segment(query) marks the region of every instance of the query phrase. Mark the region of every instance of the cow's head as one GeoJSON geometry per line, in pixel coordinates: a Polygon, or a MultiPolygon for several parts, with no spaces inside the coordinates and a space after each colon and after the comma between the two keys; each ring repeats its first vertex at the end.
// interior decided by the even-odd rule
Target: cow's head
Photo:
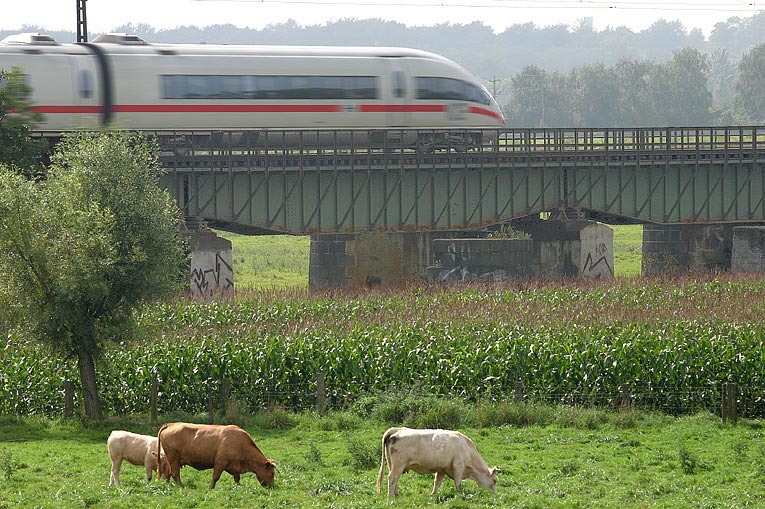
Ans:
{"type": "Polygon", "coordinates": [[[498,479],[497,474],[502,470],[498,467],[492,467],[489,471],[489,485],[487,486],[491,491],[492,493],[496,493],[496,487],[498,479]]]}
{"type": "Polygon", "coordinates": [[[498,479],[497,473],[501,472],[501,468],[494,467],[487,470],[479,469],[471,470],[470,477],[476,481],[481,486],[488,489],[493,493],[496,493],[496,487],[498,479]]]}
{"type": "Polygon", "coordinates": [[[171,478],[171,472],[170,465],[163,450],[158,459],[158,456],[156,452],[152,452],[155,462],[155,468],[157,472],[157,480],[167,480],[171,478]]]}
{"type": "Polygon", "coordinates": [[[278,468],[276,464],[273,459],[267,459],[265,463],[262,467],[256,469],[255,474],[262,486],[267,487],[274,487],[274,482],[275,472],[278,468]]]}

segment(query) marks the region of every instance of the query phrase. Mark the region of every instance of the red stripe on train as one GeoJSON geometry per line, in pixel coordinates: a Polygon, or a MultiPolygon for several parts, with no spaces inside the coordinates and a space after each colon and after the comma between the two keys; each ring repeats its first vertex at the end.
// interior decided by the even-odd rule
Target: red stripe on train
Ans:
{"type": "Polygon", "coordinates": [[[485,115],[491,117],[495,119],[504,125],[505,119],[501,114],[498,114],[491,110],[484,108],[471,106],[469,108],[469,112],[474,114],[485,115]]]}
{"type": "MultiPolygon", "coordinates": [[[[165,105],[150,104],[146,105],[113,105],[112,111],[118,113],[339,113],[347,110],[343,105],[208,105],[165,105]]],[[[363,104],[358,106],[357,111],[367,113],[394,113],[398,112],[413,113],[442,113],[448,110],[447,105],[405,105],[395,104],[389,105],[363,104]]],[[[70,106],[52,105],[34,106],[33,110],[45,114],[102,114],[104,109],[100,106],[90,106],[74,105],[70,106]]],[[[505,118],[493,111],[482,107],[472,106],[468,108],[469,113],[491,117],[503,123],[505,118]]]]}
{"type": "Polygon", "coordinates": [[[36,112],[47,114],[80,114],[84,113],[93,114],[99,114],[103,113],[103,108],[100,106],[67,106],[45,105],[43,106],[33,106],[31,109],[36,112]]]}

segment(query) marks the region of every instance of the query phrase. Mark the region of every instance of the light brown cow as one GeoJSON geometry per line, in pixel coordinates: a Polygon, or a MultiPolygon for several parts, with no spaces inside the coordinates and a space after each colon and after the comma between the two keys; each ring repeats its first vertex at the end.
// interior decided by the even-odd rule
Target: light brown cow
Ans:
{"type": "Polygon", "coordinates": [[[480,485],[496,493],[497,474],[500,470],[496,467],[490,469],[485,462],[470,439],[459,432],[437,429],[389,428],[382,437],[382,455],[376,490],[380,492],[386,459],[389,468],[388,483],[388,497],[399,496],[398,480],[401,475],[411,470],[423,474],[435,473],[434,487],[430,495],[434,496],[446,475],[454,480],[457,491],[461,489],[461,481],[465,479],[473,479],[480,485]]]}
{"type": "Polygon", "coordinates": [[[167,471],[163,466],[163,478],[173,478],[177,484],[181,486],[180,469],[181,465],[189,465],[198,470],[213,468],[213,475],[210,489],[214,488],[223,471],[230,473],[238,485],[241,473],[254,472],[262,486],[270,487],[274,486],[274,474],[277,467],[274,461],[265,457],[247,432],[235,425],[207,425],[184,423],[169,423],[162,426],[158,433],[158,444],[164,455],[161,460],[166,462],[167,471]]]}
{"type": "Polygon", "coordinates": [[[109,486],[120,486],[120,473],[122,461],[125,460],[131,464],[139,466],[144,465],[146,469],[146,479],[148,484],[151,480],[154,470],[157,470],[156,454],[157,450],[157,437],[142,435],[120,430],[112,431],[107,441],[107,445],[112,464],[109,486]]]}

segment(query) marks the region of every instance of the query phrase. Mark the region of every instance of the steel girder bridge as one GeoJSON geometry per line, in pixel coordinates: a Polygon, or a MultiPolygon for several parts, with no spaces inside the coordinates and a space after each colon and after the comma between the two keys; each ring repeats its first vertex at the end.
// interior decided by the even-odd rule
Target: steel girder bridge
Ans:
{"type": "Polygon", "coordinates": [[[697,128],[509,129],[483,131],[481,146],[466,146],[459,131],[363,130],[302,131],[282,130],[144,132],[159,141],[161,163],[167,170],[161,181],[188,216],[201,216],[220,228],[246,231],[263,229],[296,233],[475,229],[549,211],[574,211],[605,222],[695,223],[741,223],[765,221],[765,127],[702,127],[697,128]],[[410,140],[421,139],[423,134],[446,141],[444,146],[424,151],[410,140]]]}

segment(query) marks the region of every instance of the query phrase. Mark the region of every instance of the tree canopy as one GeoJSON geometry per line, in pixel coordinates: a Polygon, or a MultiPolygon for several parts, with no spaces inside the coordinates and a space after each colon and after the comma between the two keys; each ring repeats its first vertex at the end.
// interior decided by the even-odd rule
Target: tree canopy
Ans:
{"type": "Polygon", "coordinates": [[[20,172],[32,175],[39,173],[42,169],[38,159],[48,144],[43,140],[33,140],[29,135],[33,127],[42,120],[42,115],[34,110],[30,101],[31,89],[25,82],[23,73],[17,68],[7,71],[0,68],[0,163],[17,168],[20,172]]]}
{"type": "Polygon", "coordinates": [[[739,78],[735,84],[737,106],[744,118],[754,123],[765,123],[765,44],[759,44],[747,52],[742,58],[739,64],[739,78]]]}
{"type": "Polygon", "coordinates": [[[0,326],[13,327],[49,344],[60,354],[77,358],[87,418],[102,419],[102,414],[96,381],[95,361],[106,341],[118,341],[130,335],[134,309],[149,299],[179,291],[185,282],[187,249],[178,233],[183,217],[172,198],[158,186],[160,172],[154,147],[141,136],[110,132],[94,136],[82,134],[67,137],[60,143],[45,182],[31,180],[0,164],[0,270],[5,276],[5,285],[0,292],[0,326]]]}

